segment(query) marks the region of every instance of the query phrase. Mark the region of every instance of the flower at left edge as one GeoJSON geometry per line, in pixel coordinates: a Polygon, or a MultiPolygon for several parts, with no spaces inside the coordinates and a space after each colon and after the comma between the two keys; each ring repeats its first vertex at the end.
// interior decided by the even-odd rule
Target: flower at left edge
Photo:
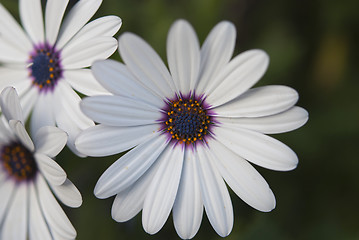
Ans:
{"type": "Polygon", "coordinates": [[[117,49],[117,41],[113,36],[120,29],[122,22],[118,16],[105,16],[88,22],[100,7],[102,0],[80,0],[69,10],[65,17],[64,16],[69,0],[47,0],[43,18],[41,0],[19,0],[20,19],[23,29],[0,2],[0,91],[8,86],[12,86],[17,90],[24,113],[25,122],[32,112],[30,124],[31,132],[35,133],[41,126],[57,126],[68,133],[68,146],[75,154],[82,156],[74,146],[74,140],[81,131],[93,125],[95,123],[82,113],[79,107],[80,97],[76,92],[89,96],[100,94],[110,94],[94,79],[89,68],[94,60],[106,59],[117,49]]]}
{"type": "Polygon", "coordinates": [[[0,233],[0,239],[12,240],[39,239],[75,239],[76,231],[54,196],[64,204],[70,207],[79,207],[82,203],[81,194],[72,182],[68,180],[65,171],[52,159],[63,149],[67,141],[67,134],[59,128],[52,126],[44,126],[37,131],[32,140],[25,129],[23,122],[23,114],[17,92],[12,86],[3,90],[0,96],[0,101],[2,113],[0,120],[0,233]]]}

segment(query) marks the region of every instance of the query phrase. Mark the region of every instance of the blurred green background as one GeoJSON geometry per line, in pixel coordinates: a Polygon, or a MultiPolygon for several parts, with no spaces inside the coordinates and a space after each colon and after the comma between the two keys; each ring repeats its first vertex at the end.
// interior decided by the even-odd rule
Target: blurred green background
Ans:
{"type": "MultiPolygon", "coordinates": [[[[233,21],[237,29],[237,41],[235,55],[248,49],[259,48],[264,50],[270,55],[271,61],[268,71],[258,85],[278,84],[291,86],[299,92],[300,98],[298,105],[308,109],[310,117],[308,123],[299,130],[274,136],[289,146],[297,153],[300,162],[297,168],[290,172],[276,172],[256,167],[269,183],[277,198],[277,206],[271,213],[263,213],[249,207],[231,192],[235,218],[233,231],[226,239],[250,240],[255,239],[359,239],[359,81],[358,47],[359,39],[359,0],[332,1],[318,0],[275,0],[271,1],[259,0],[185,0],[181,1],[165,0],[105,0],[95,17],[114,14],[122,17],[123,25],[118,35],[126,31],[134,32],[149,42],[165,60],[166,39],[168,30],[174,20],[181,18],[189,20],[197,31],[201,44],[214,25],[221,20],[233,21]]],[[[82,206],[77,209],[64,208],[78,232],[78,240],[107,239],[179,239],[175,231],[171,216],[160,232],[153,236],[146,234],[141,226],[141,214],[127,223],[116,223],[111,217],[111,207],[113,199],[99,200],[94,197],[93,190],[97,180],[102,173],[118,156],[103,158],[77,158],[66,148],[57,159],[67,172],[69,177],[81,191],[84,201],[82,206]]],[[[194,239],[221,239],[212,228],[204,215],[201,227],[194,239]]],[[[1,0],[1,2],[18,19],[18,2],[13,0],[1,0]]],[[[120,60],[117,51],[111,58],[120,60]]]]}

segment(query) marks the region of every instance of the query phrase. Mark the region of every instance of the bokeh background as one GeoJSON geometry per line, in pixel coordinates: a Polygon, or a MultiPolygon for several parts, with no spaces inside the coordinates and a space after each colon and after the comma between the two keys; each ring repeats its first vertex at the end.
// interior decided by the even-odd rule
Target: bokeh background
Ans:
{"type": "MultiPolygon", "coordinates": [[[[187,0],[180,1],[168,0],[105,0],[95,16],[118,15],[123,19],[123,25],[118,34],[128,31],[138,34],[150,43],[163,59],[166,59],[166,39],[168,30],[173,21],[181,17],[192,22],[201,43],[214,25],[222,20],[232,21],[237,27],[237,40],[235,55],[248,49],[259,48],[264,50],[270,55],[271,61],[267,72],[258,85],[280,84],[295,88],[300,94],[298,105],[307,109],[310,116],[308,123],[303,127],[295,131],[274,136],[294,149],[301,161],[295,170],[288,172],[276,172],[256,167],[269,183],[277,198],[277,206],[271,213],[263,213],[249,207],[231,192],[235,218],[233,231],[226,239],[250,240],[255,239],[359,239],[359,66],[358,62],[359,54],[359,0],[334,1],[330,0],[187,0]]],[[[117,159],[120,155],[103,158],[77,158],[66,148],[56,159],[67,172],[70,179],[76,184],[83,196],[83,205],[77,209],[64,208],[78,232],[78,240],[103,239],[107,240],[134,239],[179,239],[175,231],[171,216],[160,232],[153,236],[146,234],[141,226],[141,213],[127,223],[116,223],[111,217],[111,207],[113,199],[100,200],[94,197],[93,190],[97,180],[105,169],[117,159]]],[[[212,228],[204,214],[200,230],[194,239],[221,239],[212,228]]],[[[18,19],[18,2],[14,0],[1,0],[0,2],[18,19]]],[[[121,60],[117,52],[111,58],[121,60]]]]}

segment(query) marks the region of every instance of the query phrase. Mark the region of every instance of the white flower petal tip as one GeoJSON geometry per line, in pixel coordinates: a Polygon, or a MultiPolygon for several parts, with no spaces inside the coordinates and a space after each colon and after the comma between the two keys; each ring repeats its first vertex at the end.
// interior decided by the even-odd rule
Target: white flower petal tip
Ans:
{"type": "Polygon", "coordinates": [[[40,170],[48,182],[53,185],[63,185],[67,178],[67,174],[66,173],[57,162],[45,155],[36,152],[35,156],[38,166],[40,170]]]}
{"type": "Polygon", "coordinates": [[[37,152],[42,153],[50,157],[54,157],[58,155],[64,147],[66,145],[68,137],[68,134],[62,130],[56,127],[50,126],[47,126],[40,128],[38,132],[35,134],[35,138],[34,139],[37,152]]]}
{"type": "Polygon", "coordinates": [[[73,208],[77,208],[81,206],[83,201],[82,198],[81,194],[79,191],[72,182],[68,179],[66,179],[66,180],[63,184],[59,185],[53,185],[51,186],[55,194],[60,201],[64,204],[68,206],[73,208]]]}
{"type": "Polygon", "coordinates": [[[12,128],[18,139],[29,151],[33,152],[35,149],[35,147],[32,141],[23,124],[20,120],[10,120],[9,123],[10,128],[12,128]]]}
{"type": "Polygon", "coordinates": [[[0,98],[1,110],[8,121],[9,120],[18,120],[22,122],[25,122],[23,121],[23,117],[22,108],[21,107],[19,98],[17,93],[14,87],[6,87],[1,93],[0,98]]]}

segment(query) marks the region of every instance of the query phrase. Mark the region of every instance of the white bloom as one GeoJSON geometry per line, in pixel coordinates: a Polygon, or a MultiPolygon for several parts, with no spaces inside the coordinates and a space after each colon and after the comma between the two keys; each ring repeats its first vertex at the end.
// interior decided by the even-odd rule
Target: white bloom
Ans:
{"type": "Polygon", "coordinates": [[[24,30],[0,3],[0,64],[0,91],[8,86],[14,86],[19,94],[24,111],[24,116],[26,120],[32,110],[31,125],[31,132],[35,132],[42,126],[58,126],[69,134],[68,146],[75,152],[74,140],[78,133],[84,129],[95,124],[89,119],[83,115],[79,107],[80,98],[73,89],[85,95],[104,94],[108,93],[93,77],[90,70],[85,68],[90,66],[95,59],[107,59],[117,48],[117,41],[112,37],[119,29],[121,25],[121,19],[115,16],[102,17],[87,23],[101,5],[102,0],[79,0],[62,21],[63,16],[69,1],[65,0],[47,0],[44,19],[40,0],[19,0],[20,17],[24,30]]]}
{"type": "Polygon", "coordinates": [[[92,67],[93,73],[103,86],[115,95],[109,96],[96,96],[85,98],[80,105],[85,114],[100,124],[89,128],[80,134],[75,143],[79,151],[92,156],[105,156],[131,149],[104,172],[93,191],[98,198],[106,198],[116,195],[112,209],[112,217],[120,222],[129,220],[142,210],[142,222],[145,230],[152,235],[162,228],[172,209],[175,228],[181,238],[192,238],[199,229],[203,213],[203,205],[212,226],[219,235],[224,236],[230,234],[233,224],[233,208],[226,184],[244,201],[251,206],[261,211],[271,211],[275,206],[275,197],[264,179],[249,162],[272,170],[285,171],[294,169],[298,161],[296,154],[284,144],[273,138],[265,135],[290,131],[302,126],[308,120],[308,112],[302,108],[294,106],[298,99],[297,91],[285,86],[267,86],[250,89],[262,76],[266,70],[269,60],[267,54],[260,50],[252,50],[242,53],[231,60],[234,48],[236,32],[234,25],[228,22],[221,22],[212,30],[200,50],[197,36],[188,22],[180,20],[174,23],[169,32],[167,43],[167,55],[170,72],[152,48],[140,38],[130,33],[123,34],[119,40],[119,51],[126,65],[112,60],[98,61],[92,67]]]}
{"type": "Polygon", "coordinates": [[[53,192],[62,203],[71,207],[79,207],[82,203],[82,198],[80,193],[68,178],[65,172],[52,158],[56,156],[63,148],[67,141],[67,134],[63,131],[53,126],[48,126],[40,128],[36,134],[33,142],[26,131],[23,122],[23,116],[18,97],[14,88],[9,87],[3,90],[0,97],[0,102],[3,115],[0,121],[0,210],[0,239],[8,240],[43,239],[75,239],[76,235],[76,231],[52,193],[53,192]]]}

